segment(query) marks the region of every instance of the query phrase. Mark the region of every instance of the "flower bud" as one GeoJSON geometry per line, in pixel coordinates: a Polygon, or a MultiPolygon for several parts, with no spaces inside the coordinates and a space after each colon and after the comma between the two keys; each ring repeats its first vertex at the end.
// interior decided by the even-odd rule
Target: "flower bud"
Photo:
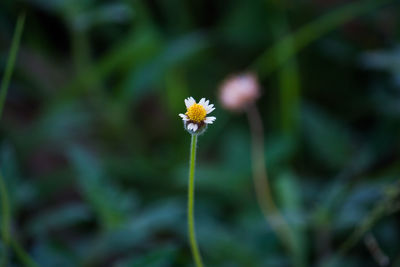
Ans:
{"type": "Polygon", "coordinates": [[[219,98],[223,107],[229,110],[234,111],[241,111],[254,102],[258,98],[260,94],[259,89],[259,84],[256,75],[249,73],[243,73],[245,74],[235,75],[230,77],[225,80],[220,87],[219,98]]]}

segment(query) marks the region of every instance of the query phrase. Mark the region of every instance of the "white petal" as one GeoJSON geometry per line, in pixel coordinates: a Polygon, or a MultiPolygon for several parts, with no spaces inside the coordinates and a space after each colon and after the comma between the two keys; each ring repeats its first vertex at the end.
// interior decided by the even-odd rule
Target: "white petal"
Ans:
{"type": "Polygon", "coordinates": [[[196,132],[197,128],[198,130],[198,125],[197,124],[193,124],[195,125],[191,128],[193,128],[193,132],[196,132]]]}
{"type": "Polygon", "coordinates": [[[195,104],[196,104],[196,102],[194,98],[193,97],[189,97],[189,101],[190,105],[191,106],[195,104]]]}
{"type": "Polygon", "coordinates": [[[209,100],[205,101],[205,106],[208,106],[209,104],[209,100]]]}
{"type": "Polygon", "coordinates": [[[215,110],[215,108],[209,108],[209,110],[207,110],[207,114],[208,114],[215,110]]]}
{"type": "Polygon", "coordinates": [[[186,108],[187,108],[191,107],[189,105],[189,99],[186,99],[184,100],[186,108]]]}
{"type": "Polygon", "coordinates": [[[189,121],[189,120],[185,114],[179,114],[179,115],[182,119],[184,121],[189,121]]]}
{"type": "Polygon", "coordinates": [[[184,100],[186,107],[187,108],[188,108],[195,104],[196,102],[193,97],[190,97],[184,100]]]}
{"type": "Polygon", "coordinates": [[[205,117],[207,118],[203,121],[207,124],[212,124],[216,119],[217,118],[212,116],[210,117],[205,117]]]}
{"type": "Polygon", "coordinates": [[[193,123],[189,123],[187,127],[188,130],[192,130],[194,126],[194,124],[193,123]]]}
{"type": "Polygon", "coordinates": [[[211,112],[212,112],[214,105],[212,104],[210,105],[209,105],[205,107],[207,114],[211,112]]]}
{"type": "Polygon", "coordinates": [[[202,98],[199,102],[199,104],[203,106],[204,108],[205,104],[204,106],[205,102],[205,98],[202,98]]]}

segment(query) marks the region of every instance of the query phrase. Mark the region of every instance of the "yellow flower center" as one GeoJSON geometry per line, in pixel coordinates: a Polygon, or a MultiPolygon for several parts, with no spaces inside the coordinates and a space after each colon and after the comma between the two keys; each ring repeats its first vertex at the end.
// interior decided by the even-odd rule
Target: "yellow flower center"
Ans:
{"type": "Polygon", "coordinates": [[[186,114],[189,118],[192,121],[198,123],[204,120],[207,114],[206,110],[205,109],[202,105],[198,104],[195,104],[188,108],[186,114]]]}

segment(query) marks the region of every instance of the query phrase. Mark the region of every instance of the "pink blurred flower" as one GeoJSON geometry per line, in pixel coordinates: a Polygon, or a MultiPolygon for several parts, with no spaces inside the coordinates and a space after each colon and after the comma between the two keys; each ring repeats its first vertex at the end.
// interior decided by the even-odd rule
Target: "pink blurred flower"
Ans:
{"type": "Polygon", "coordinates": [[[258,98],[260,94],[259,89],[259,84],[256,75],[249,73],[245,73],[243,74],[235,75],[228,78],[224,81],[220,87],[219,97],[223,107],[229,110],[236,111],[241,111],[254,102],[258,98]]]}

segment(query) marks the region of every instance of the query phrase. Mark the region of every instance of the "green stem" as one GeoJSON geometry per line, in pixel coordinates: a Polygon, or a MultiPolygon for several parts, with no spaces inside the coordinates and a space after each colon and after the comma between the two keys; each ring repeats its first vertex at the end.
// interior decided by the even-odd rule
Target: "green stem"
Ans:
{"type": "MultiPolygon", "coordinates": [[[[7,189],[7,186],[4,178],[0,171],[0,183],[1,205],[2,219],[1,226],[2,236],[5,248],[5,256],[2,263],[2,266],[8,266],[8,246],[13,246],[16,255],[25,266],[34,267],[38,266],[30,257],[11,235],[11,207],[7,189]]],[[[7,94],[9,85],[14,68],[16,59],[20,44],[25,22],[26,14],[24,11],[18,17],[7,62],[0,88],[0,120],[1,118],[7,94]]]]}
{"type": "Polygon", "coordinates": [[[4,241],[5,253],[4,258],[1,266],[8,266],[8,248],[10,241],[10,208],[8,194],[7,189],[2,175],[0,172],[0,186],[1,200],[2,220],[1,224],[3,243],[4,241]]]}
{"type": "Polygon", "coordinates": [[[191,142],[190,165],[189,177],[188,192],[188,227],[190,243],[193,256],[197,267],[202,267],[203,265],[200,253],[198,247],[196,239],[195,231],[194,216],[194,180],[195,164],[196,152],[197,136],[196,134],[192,134],[191,142]]]}
{"type": "Polygon", "coordinates": [[[252,143],[252,168],[255,192],[260,207],[267,222],[269,222],[272,228],[288,251],[292,251],[293,243],[292,238],[290,233],[291,231],[290,227],[282,215],[275,202],[272,193],[268,177],[264,149],[264,132],[260,113],[254,104],[247,108],[247,114],[250,128],[252,143]]]}
{"type": "Polygon", "coordinates": [[[10,242],[13,248],[16,255],[22,264],[27,267],[39,267],[39,266],[20,245],[15,239],[11,239],[10,242]]]}
{"type": "MultiPolygon", "coordinates": [[[[0,91],[0,120],[2,115],[4,105],[8,90],[9,85],[14,68],[15,63],[23,30],[24,26],[25,18],[25,13],[21,13],[18,18],[16,25],[8,58],[3,77],[1,82],[0,91]]],[[[10,244],[10,235],[11,215],[10,206],[7,188],[6,184],[3,177],[0,172],[0,187],[1,199],[2,223],[1,221],[2,236],[5,248],[4,258],[2,262],[2,266],[8,266],[8,247],[10,244]]]]}
{"type": "Polygon", "coordinates": [[[13,72],[19,46],[24,26],[25,18],[26,17],[25,12],[20,15],[19,16],[16,25],[15,31],[13,37],[10,51],[4,75],[2,81],[0,89],[0,117],[1,119],[4,103],[6,98],[10,80],[13,72]]]}

